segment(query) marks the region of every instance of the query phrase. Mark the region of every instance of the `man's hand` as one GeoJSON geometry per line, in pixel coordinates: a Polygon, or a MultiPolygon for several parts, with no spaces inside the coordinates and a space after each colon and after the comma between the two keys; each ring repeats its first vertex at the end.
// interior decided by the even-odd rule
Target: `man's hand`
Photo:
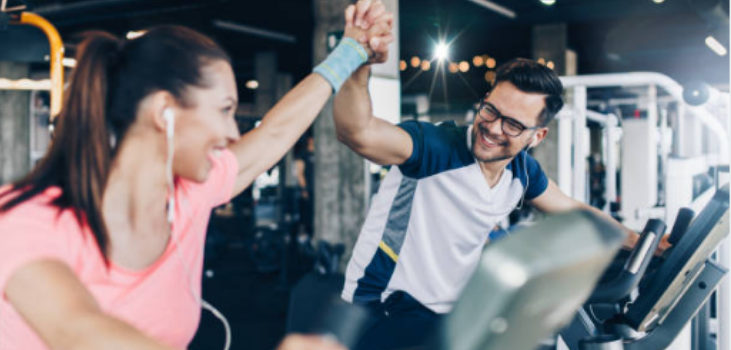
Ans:
{"type": "Polygon", "coordinates": [[[368,63],[382,63],[386,61],[388,57],[388,45],[395,40],[392,33],[393,25],[393,14],[387,11],[381,0],[360,0],[357,4],[348,6],[345,11],[345,30],[344,37],[349,37],[361,43],[368,53],[369,57],[368,63]]]}
{"type": "Polygon", "coordinates": [[[655,253],[655,256],[662,256],[665,252],[667,250],[672,246],[668,241],[670,234],[665,234],[661,239],[658,245],[658,247],[655,253]]]}

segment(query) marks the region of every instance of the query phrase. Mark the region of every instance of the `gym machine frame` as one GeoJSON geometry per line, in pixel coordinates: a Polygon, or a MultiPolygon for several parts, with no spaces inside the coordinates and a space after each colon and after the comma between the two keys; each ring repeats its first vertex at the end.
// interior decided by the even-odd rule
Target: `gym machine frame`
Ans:
{"type": "MultiPolygon", "coordinates": [[[[64,68],[62,64],[64,56],[64,47],[63,42],[57,29],[46,19],[36,14],[29,12],[23,12],[25,6],[10,8],[6,8],[7,0],[2,0],[0,7],[0,15],[9,16],[11,25],[30,25],[38,28],[45,34],[48,39],[50,47],[50,78],[51,82],[50,91],[50,112],[51,122],[60,113],[63,99],[64,68]]],[[[24,88],[20,87],[19,89],[28,90],[40,90],[35,87],[24,88]]]]}
{"type": "MultiPolygon", "coordinates": [[[[682,86],[668,76],[652,72],[636,72],[634,73],[604,74],[565,77],[561,77],[564,88],[573,89],[572,110],[562,112],[571,114],[572,118],[559,118],[559,133],[563,135],[570,133],[571,137],[559,137],[559,187],[580,201],[585,201],[585,183],[579,179],[585,179],[586,169],[584,158],[584,136],[587,114],[587,88],[642,86],[649,86],[650,98],[648,117],[653,121],[657,121],[657,87],[662,87],[678,104],[678,110],[689,112],[715,136],[719,144],[720,164],[729,164],[729,149],[728,126],[722,124],[702,106],[691,106],[684,102],[682,86]],[[573,155],[570,159],[564,155],[573,155]],[[572,141],[574,149],[572,153],[572,141]]],[[[731,287],[728,277],[720,283],[718,290],[719,349],[731,349],[731,287]]],[[[719,261],[722,266],[731,266],[731,244],[726,240],[721,245],[718,251],[719,261]]],[[[714,88],[710,90],[710,100],[717,98],[719,94],[714,88]]]]}

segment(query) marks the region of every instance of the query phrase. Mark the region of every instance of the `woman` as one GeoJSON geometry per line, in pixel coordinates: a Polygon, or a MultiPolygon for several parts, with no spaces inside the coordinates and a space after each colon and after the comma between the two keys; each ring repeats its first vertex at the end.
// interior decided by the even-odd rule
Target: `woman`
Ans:
{"type": "MultiPolygon", "coordinates": [[[[179,349],[187,347],[199,323],[203,242],[210,210],[241,192],[261,173],[276,163],[313,121],[338,84],[369,56],[357,42],[369,38],[371,61],[384,61],[392,22],[380,2],[351,5],[346,12],[346,38],[327,60],[293,89],[263,118],[261,126],[240,138],[233,118],[237,103],[235,79],[228,56],[208,38],[192,30],[179,27],[158,27],[135,40],[121,41],[109,34],[95,33],[82,44],[54,140],[46,158],[25,178],[0,192],[0,349],[179,349]],[[352,24],[355,12],[357,18],[373,25],[368,32],[352,24]]],[[[338,345],[313,337],[293,336],[285,339],[279,349],[339,349],[338,345]]]]}

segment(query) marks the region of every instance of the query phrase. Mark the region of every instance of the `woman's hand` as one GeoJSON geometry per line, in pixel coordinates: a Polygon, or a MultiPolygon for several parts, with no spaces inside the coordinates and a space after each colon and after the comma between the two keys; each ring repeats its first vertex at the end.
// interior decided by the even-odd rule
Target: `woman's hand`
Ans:
{"type": "Polygon", "coordinates": [[[395,40],[392,33],[393,25],[393,14],[387,11],[381,0],[360,0],[357,4],[348,6],[345,11],[345,19],[346,23],[344,37],[349,37],[359,42],[365,48],[369,55],[368,63],[382,63],[386,61],[388,57],[388,45],[395,40]]]}
{"type": "Polygon", "coordinates": [[[280,344],[277,350],[347,350],[346,348],[334,341],[327,338],[316,336],[309,336],[293,334],[286,337],[280,344]]]}

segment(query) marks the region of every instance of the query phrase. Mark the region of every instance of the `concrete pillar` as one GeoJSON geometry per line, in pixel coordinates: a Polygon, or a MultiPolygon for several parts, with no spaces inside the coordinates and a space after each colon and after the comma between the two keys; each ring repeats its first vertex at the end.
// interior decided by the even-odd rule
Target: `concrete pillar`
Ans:
{"type": "MultiPolygon", "coordinates": [[[[258,83],[254,99],[254,112],[255,116],[262,118],[274,105],[291,87],[291,78],[287,86],[281,84],[288,82],[281,75],[277,73],[277,55],[275,52],[267,51],[255,53],[254,59],[255,79],[258,83]]],[[[293,161],[289,151],[280,161],[278,165],[279,177],[279,182],[278,191],[281,204],[278,216],[279,223],[290,222],[292,216],[286,216],[290,209],[292,199],[286,196],[287,176],[290,168],[288,163],[293,161]]]]}
{"type": "MultiPolygon", "coordinates": [[[[314,125],[316,182],[315,187],[315,239],[328,241],[334,243],[345,243],[346,249],[343,262],[348,260],[364,218],[365,208],[364,204],[365,162],[357,155],[337,141],[333,116],[333,99],[331,98],[324,107],[314,125]]],[[[315,19],[316,23],[313,43],[314,47],[314,65],[318,64],[327,57],[328,51],[326,41],[328,33],[344,30],[344,10],[352,2],[348,0],[315,0],[314,5],[315,19]]]]}
{"type": "MultiPolygon", "coordinates": [[[[537,60],[542,58],[546,63],[553,62],[555,72],[560,76],[571,75],[577,75],[577,60],[575,52],[568,49],[568,31],[566,23],[554,23],[556,24],[537,25],[532,27],[532,49],[533,59],[537,60]]],[[[559,180],[559,129],[558,121],[554,120],[549,126],[549,133],[547,137],[541,145],[533,150],[533,155],[539,162],[548,176],[557,181],[559,180]]],[[[572,98],[571,96],[564,96],[564,102],[568,104],[572,98]]],[[[563,135],[560,137],[571,137],[571,135],[563,135]]]]}
{"type": "MultiPolygon", "coordinates": [[[[315,123],[314,130],[316,163],[315,204],[315,239],[323,239],[333,243],[345,243],[346,251],[343,257],[341,268],[345,266],[350,257],[352,249],[356,241],[367,212],[367,168],[365,160],[337,141],[333,117],[332,98],[325,106],[315,123]]],[[[316,25],[314,36],[314,64],[317,64],[327,57],[327,33],[344,30],[344,9],[353,2],[349,0],[315,0],[314,7],[316,25]]],[[[392,45],[389,63],[373,70],[375,79],[381,78],[398,80],[398,44],[392,45]]],[[[384,0],[385,6],[397,16],[398,12],[398,0],[384,0]]],[[[398,28],[397,21],[393,27],[398,28]]]]}
{"type": "MultiPolygon", "coordinates": [[[[0,90],[0,185],[15,181],[29,172],[31,168],[30,155],[30,91],[0,90]]],[[[0,77],[10,79],[20,79],[29,77],[29,65],[24,63],[0,62],[0,77]]]]}
{"type": "Polygon", "coordinates": [[[255,74],[255,78],[259,84],[255,96],[255,102],[254,111],[258,117],[262,117],[273,107],[276,102],[277,82],[277,56],[275,52],[256,52],[254,60],[255,74]]]}

